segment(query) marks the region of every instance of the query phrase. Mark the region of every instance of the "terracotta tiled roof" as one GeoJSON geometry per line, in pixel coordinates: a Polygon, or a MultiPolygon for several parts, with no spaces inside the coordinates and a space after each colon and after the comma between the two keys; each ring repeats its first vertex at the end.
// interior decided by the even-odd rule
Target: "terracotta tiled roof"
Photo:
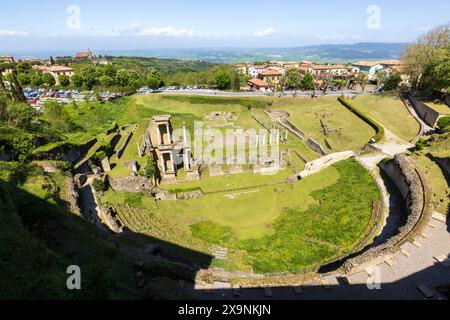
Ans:
{"type": "Polygon", "coordinates": [[[283,74],[279,71],[271,70],[267,71],[258,73],[260,74],[258,75],[265,76],[280,76],[283,74]]]}
{"type": "Polygon", "coordinates": [[[267,87],[269,86],[267,82],[266,81],[255,78],[248,80],[249,85],[250,84],[255,85],[259,87],[267,87]]]}
{"type": "Polygon", "coordinates": [[[399,60],[393,59],[388,59],[386,60],[382,60],[378,61],[379,64],[386,65],[391,65],[393,66],[400,65],[403,63],[399,60]]]}
{"type": "Polygon", "coordinates": [[[346,66],[342,65],[312,65],[311,67],[316,70],[324,70],[341,69],[346,69],[346,66]]]}
{"type": "Polygon", "coordinates": [[[358,61],[354,63],[351,65],[357,66],[372,67],[376,65],[381,64],[377,61],[358,61]]]}

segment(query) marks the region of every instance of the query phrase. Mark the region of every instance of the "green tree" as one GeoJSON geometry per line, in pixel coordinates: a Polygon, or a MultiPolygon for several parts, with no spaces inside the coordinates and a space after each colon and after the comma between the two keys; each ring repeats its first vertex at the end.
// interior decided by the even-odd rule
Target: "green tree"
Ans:
{"type": "Polygon", "coordinates": [[[98,83],[97,72],[96,68],[93,66],[90,66],[83,68],[81,72],[81,76],[83,77],[83,85],[89,90],[90,90],[98,83]]]}
{"type": "Polygon", "coordinates": [[[114,79],[109,76],[106,75],[99,78],[100,85],[103,87],[109,87],[113,85],[114,83],[114,79]]]}
{"type": "Polygon", "coordinates": [[[219,90],[225,90],[230,89],[231,83],[231,75],[229,72],[223,71],[218,71],[215,75],[215,81],[217,86],[219,90]]]}
{"type": "Polygon", "coordinates": [[[12,102],[7,104],[7,121],[9,125],[16,128],[27,129],[31,128],[31,126],[33,119],[37,114],[37,113],[32,107],[25,103],[16,102],[12,102]]]}
{"type": "Polygon", "coordinates": [[[300,84],[300,88],[303,90],[314,90],[315,88],[314,80],[311,74],[310,73],[306,73],[304,77],[302,79],[300,84]]]}
{"type": "Polygon", "coordinates": [[[409,46],[402,58],[405,68],[405,72],[409,77],[413,88],[418,89],[423,91],[425,95],[430,97],[440,93],[450,88],[450,34],[449,25],[447,24],[435,28],[423,36],[419,37],[417,41],[409,46]]]}
{"type": "Polygon", "coordinates": [[[163,86],[164,86],[164,81],[163,81],[161,73],[157,70],[153,70],[147,75],[146,82],[147,85],[150,89],[155,90],[163,86]]]}
{"type": "Polygon", "coordinates": [[[22,135],[16,137],[12,140],[13,156],[14,159],[22,163],[28,160],[28,159],[35,147],[35,137],[31,134],[20,134],[22,135]]]}
{"type": "Polygon", "coordinates": [[[238,92],[240,91],[241,85],[241,79],[238,73],[237,72],[233,72],[233,73],[231,81],[231,87],[233,91],[238,92]]]}
{"type": "Polygon", "coordinates": [[[393,73],[387,78],[383,87],[385,91],[390,91],[397,90],[402,80],[400,74],[396,73],[393,73]]]}
{"type": "Polygon", "coordinates": [[[106,76],[107,76],[113,79],[115,78],[117,71],[115,67],[111,64],[109,64],[103,67],[103,75],[106,76]]]}
{"type": "Polygon", "coordinates": [[[77,74],[76,74],[72,76],[72,81],[73,85],[77,88],[79,88],[83,87],[84,81],[83,77],[81,75],[77,74]]]}
{"type": "Polygon", "coordinates": [[[70,78],[68,76],[64,75],[60,75],[59,78],[60,85],[63,87],[68,87],[70,84],[70,78]]]}
{"type": "Polygon", "coordinates": [[[22,86],[26,86],[30,85],[31,81],[31,78],[29,74],[27,73],[19,73],[17,77],[17,79],[22,86]]]}
{"type": "Polygon", "coordinates": [[[43,83],[47,85],[48,86],[54,86],[56,82],[54,77],[50,74],[49,73],[45,73],[42,75],[42,79],[43,83]]]}
{"type": "Polygon", "coordinates": [[[129,85],[130,84],[131,76],[130,72],[128,70],[122,69],[120,70],[118,70],[116,75],[115,82],[118,84],[116,85],[122,86],[124,87],[129,85]]]}
{"type": "Polygon", "coordinates": [[[302,79],[299,70],[294,68],[290,68],[292,69],[287,70],[284,76],[283,77],[286,88],[286,89],[293,90],[297,90],[301,87],[301,83],[302,79]]]}
{"type": "Polygon", "coordinates": [[[39,87],[44,83],[42,77],[43,76],[39,73],[36,73],[30,77],[30,84],[34,87],[39,87]]]}

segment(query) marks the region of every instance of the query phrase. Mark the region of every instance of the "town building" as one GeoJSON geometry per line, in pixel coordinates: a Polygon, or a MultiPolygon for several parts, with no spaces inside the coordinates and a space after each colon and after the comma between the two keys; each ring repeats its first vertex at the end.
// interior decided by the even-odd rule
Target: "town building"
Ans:
{"type": "Polygon", "coordinates": [[[342,78],[346,77],[351,73],[348,67],[343,65],[321,65],[313,64],[308,67],[307,66],[307,71],[313,75],[313,77],[319,77],[325,75],[331,75],[334,77],[339,78],[337,77],[342,78]]]}
{"type": "Polygon", "coordinates": [[[56,85],[60,84],[59,76],[64,75],[70,77],[71,77],[75,74],[74,69],[70,68],[71,67],[59,66],[48,66],[36,65],[32,67],[35,70],[39,70],[43,72],[44,73],[48,73],[52,75],[55,79],[56,85]]]}
{"type": "Polygon", "coordinates": [[[91,62],[93,63],[92,64],[96,65],[100,65],[103,66],[112,64],[112,62],[107,60],[95,60],[91,62]]]}
{"type": "Polygon", "coordinates": [[[242,75],[246,75],[248,71],[248,67],[247,64],[241,63],[243,64],[238,64],[234,66],[234,70],[239,74],[242,75]]]}
{"type": "Polygon", "coordinates": [[[250,79],[247,83],[249,91],[254,91],[267,92],[269,89],[269,84],[263,80],[261,80],[257,78],[252,78],[254,79],[250,79]]]}
{"type": "Polygon", "coordinates": [[[267,66],[263,65],[253,65],[248,68],[248,75],[252,77],[253,78],[257,78],[259,73],[267,70],[267,66]]]}
{"type": "Polygon", "coordinates": [[[283,77],[284,73],[282,71],[272,70],[268,70],[263,72],[258,73],[258,79],[259,79],[265,82],[270,85],[275,87],[279,85],[282,77],[283,77]]]}
{"type": "Polygon", "coordinates": [[[356,74],[357,73],[363,73],[367,74],[370,80],[374,79],[378,71],[384,69],[383,65],[381,64],[377,61],[358,61],[352,64],[352,65],[355,69],[356,74]]]}
{"type": "Polygon", "coordinates": [[[268,64],[271,67],[275,66],[276,67],[280,67],[286,69],[297,68],[297,70],[300,66],[302,62],[297,62],[275,61],[269,61],[268,64]]]}

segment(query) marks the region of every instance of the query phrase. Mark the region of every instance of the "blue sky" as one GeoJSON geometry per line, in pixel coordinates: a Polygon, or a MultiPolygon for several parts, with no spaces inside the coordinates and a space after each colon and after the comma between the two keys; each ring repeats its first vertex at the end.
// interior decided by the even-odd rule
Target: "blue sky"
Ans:
{"type": "Polygon", "coordinates": [[[87,48],[107,50],[132,50],[157,48],[232,47],[291,47],[315,44],[368,42],[409,42],[432,27],[450,21],[450,1],[440,0],[415,1],[399,0],[316,0],[312,1],[292,0],[229,0],[225,1],[203,0],[167,0],[163,1],[147,0],[57,0],[17,0],[13,1],[2,1],[0,15],[0,51],[67,50],[87,48]],[[368,10],[369,6],[375,6],[381,11],[368,10]],[[79,7],[80,16],[76,15],[79,7]],[[368,28],[368,20],[372,22],[368,28]]]}

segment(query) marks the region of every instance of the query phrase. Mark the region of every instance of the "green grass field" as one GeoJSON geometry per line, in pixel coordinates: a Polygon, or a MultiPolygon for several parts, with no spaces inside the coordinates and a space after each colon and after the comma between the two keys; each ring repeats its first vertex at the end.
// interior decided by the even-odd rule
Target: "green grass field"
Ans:
{"type": "Polygon", "coordinates": [[[273,110],[283,110],[290,113],[290,121],[301,130],[326,147],[326,139],[334,152],[352,150],[357,150],[364,146],[374,134],[374,130],[341,105],[338,101],[336,97],[321,97],[316,99],[306,98],[284,98],[275,100],[271,108],[273,110]],[[327,135],[324,131],[321,120],[331,132],[327,135]]]}
{"type": "MultiPolygon", "coordinates": [[[[252,271],[266,273],[290,271],[297,272],[347,252],[361,239],[369,223],[373,202],[379,199],[378,189],[368,173],[355,160],[347,160],[309,177],[293,185],[284,184],[253,187],[243,190],[220,193],[209,193],[195,200],[177,201],[158,201],[157,207],[143,195],[135,195],[131,198],[125,193],[107,191],[101,202],[113,205],[129,203],[141,208],[147,208],[161,221],[166,221],[167,240],[186,247],[190,247],[206,253],[210,245],[219,245],[229,249],[228,259],[224,260],[215,260],[214,264],[230,270],[252,271]]],[[[209,178],[201,187],[211,191],[225,183],[222,181],[216,183],[215,179],[226,180],[227,177],[209,178]]],[[[252,178],[244,174],[230,177],[233,186],[245,186],[246,182],[252,178]]],[[[255,179],[262,178],[255,175],[255,179]]]]}
{"type": "Polygon", "coordinates": [[[390,94],[383,94],[381,95],[360,95],[350,102],[356,107],[402,139],[406,141],[410,141],[415,139],[420,129],[420,125],[408,111],[402,100],[398,96],[390,94]]]}
{"type": "Polygon", "coordinates": [[[442,102],[428,101],[424,101],[425,104],[433,109],[443,115],[450,115],[450,107],[446,104],[442,102]]]}

